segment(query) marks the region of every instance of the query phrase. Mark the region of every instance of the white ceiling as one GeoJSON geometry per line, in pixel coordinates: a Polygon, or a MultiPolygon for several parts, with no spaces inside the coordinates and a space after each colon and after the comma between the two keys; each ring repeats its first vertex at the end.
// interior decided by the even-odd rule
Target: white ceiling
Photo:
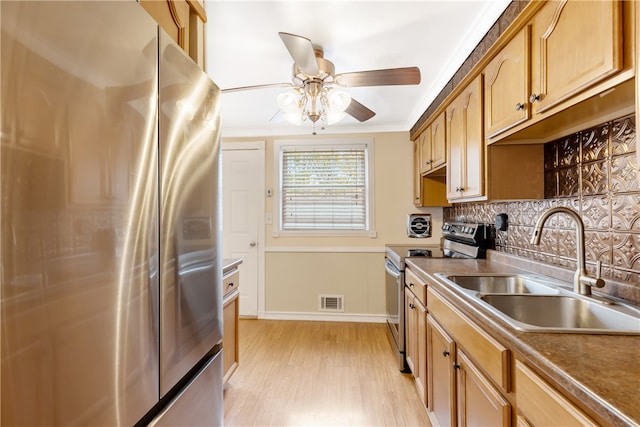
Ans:
{"type": "MultiPolygon", "coordinates": [[[[340,122],[322,129],[316,126],[318,134],[406,131],[412,127],[508,5],[511,0],[448,0],[370,1],[355,0],[309,1],[300,0],[262,1],[208,0],[206,4],[208,21],[206,28],[207,71],[221,89],[252,85],[291,82],[293,61],[278,35],[280,31],[304,36],[323,48],[325,58],[333,62],[338,73],[413,66],[419,66],[422,76],[421,84],[414,86],[359,87],[346,89],[355,99],[377,113],[375,117],[362,123],[349,116],[340,122]]],[[[313,129],[309,123],[298,127],[283,120],[278,112],[276,96],[287,89],[271,88],[222,94],[222,135],[228,137],[262,137],[278,135],[309,135],[313,129]]]]}

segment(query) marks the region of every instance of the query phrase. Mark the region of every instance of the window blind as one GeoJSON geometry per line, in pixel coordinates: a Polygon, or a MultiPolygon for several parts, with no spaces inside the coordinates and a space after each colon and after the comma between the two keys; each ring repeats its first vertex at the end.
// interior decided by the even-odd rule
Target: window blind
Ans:
{"type": "Polygon", "coordinates": [[[282,222],[282,230],[367,230],[367,159],[366,146],[360,148],[298,149],[283,148],[281,160],[282,222]]]}

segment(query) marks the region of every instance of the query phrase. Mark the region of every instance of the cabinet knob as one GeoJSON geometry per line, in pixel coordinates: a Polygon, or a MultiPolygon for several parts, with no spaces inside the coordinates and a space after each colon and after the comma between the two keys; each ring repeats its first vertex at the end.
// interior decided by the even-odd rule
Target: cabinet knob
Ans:
{"type": "Polygon", "coordinates": [[[412,303],[410,303],[409,306],[411,309],[414,309],[414,304],[412,303]]]}
{"type": "Polygon", "coordinates": [[[461,368],[462,367],[458,364],[454,362],[452,364],[453,369],[457,369],[456,370],[461,368]]]}
{"type": "Polygon", "coordinates": [[[442,353],[443,357],[448,357],[450,353],[449,351],[445,350],[443,350],[442,353]]]}
{"type": "Polygon", "coordinates": [[[535,103],[535,102],[540,100],[540,95],[538,94],[532,93],[529,99],[530,103],[535,103]]]}
{"type": "Polygon", "coordinates": [[[233,281],[232,283],[231,281],[228,285],[228,287],[233,287],[234,285],[233,281]]]}
{"type": "Polygon", "coordinates": [[[517,103],[515,107],[516,112],[517,111],[520,111],[525,109],[525,105],[522,103],[517,103]]]}

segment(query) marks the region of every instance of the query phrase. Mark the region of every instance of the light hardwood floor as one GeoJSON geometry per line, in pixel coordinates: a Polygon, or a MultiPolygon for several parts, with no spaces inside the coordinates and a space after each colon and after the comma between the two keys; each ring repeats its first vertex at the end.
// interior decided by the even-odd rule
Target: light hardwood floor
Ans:
{"type": "Polygon", "coordinates": [[[386,334],[386,324],[255,320],[241,319],[239,332],[240,348],[240,366],[226,386],[224,400],[225,412],[224,421],[226,426],[335,426],[340,425],[363,426],[429,426],[425,410],[417,396],[411,376],[399,372],[386,334]]]}

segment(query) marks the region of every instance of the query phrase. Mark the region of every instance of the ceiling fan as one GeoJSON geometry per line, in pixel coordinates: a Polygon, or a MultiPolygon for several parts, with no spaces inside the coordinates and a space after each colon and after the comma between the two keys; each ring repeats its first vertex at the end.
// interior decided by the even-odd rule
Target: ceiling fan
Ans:
{"type": "Polygon", "coordinates": [[[294,34],[279,32],[280,37],[294,61],[292,83],[280,83],[257,85],[223,89],[223,93],[272,87],[286,87],[291,89],[279,95],[277,101],[285,119],[294,124],[299,125],[308,120],[315,124],[320,120],[326,120],[328,124],[336,123],[348,114],[361,122],[371,119],[376,113],[351,97],[343,88],[352,87],[398,85],[415,85],[420,83],[421,75],[418,67],[395,68],[335,74],[334,64],[323,56],[323,50],[307,38],[294,34]]]}

